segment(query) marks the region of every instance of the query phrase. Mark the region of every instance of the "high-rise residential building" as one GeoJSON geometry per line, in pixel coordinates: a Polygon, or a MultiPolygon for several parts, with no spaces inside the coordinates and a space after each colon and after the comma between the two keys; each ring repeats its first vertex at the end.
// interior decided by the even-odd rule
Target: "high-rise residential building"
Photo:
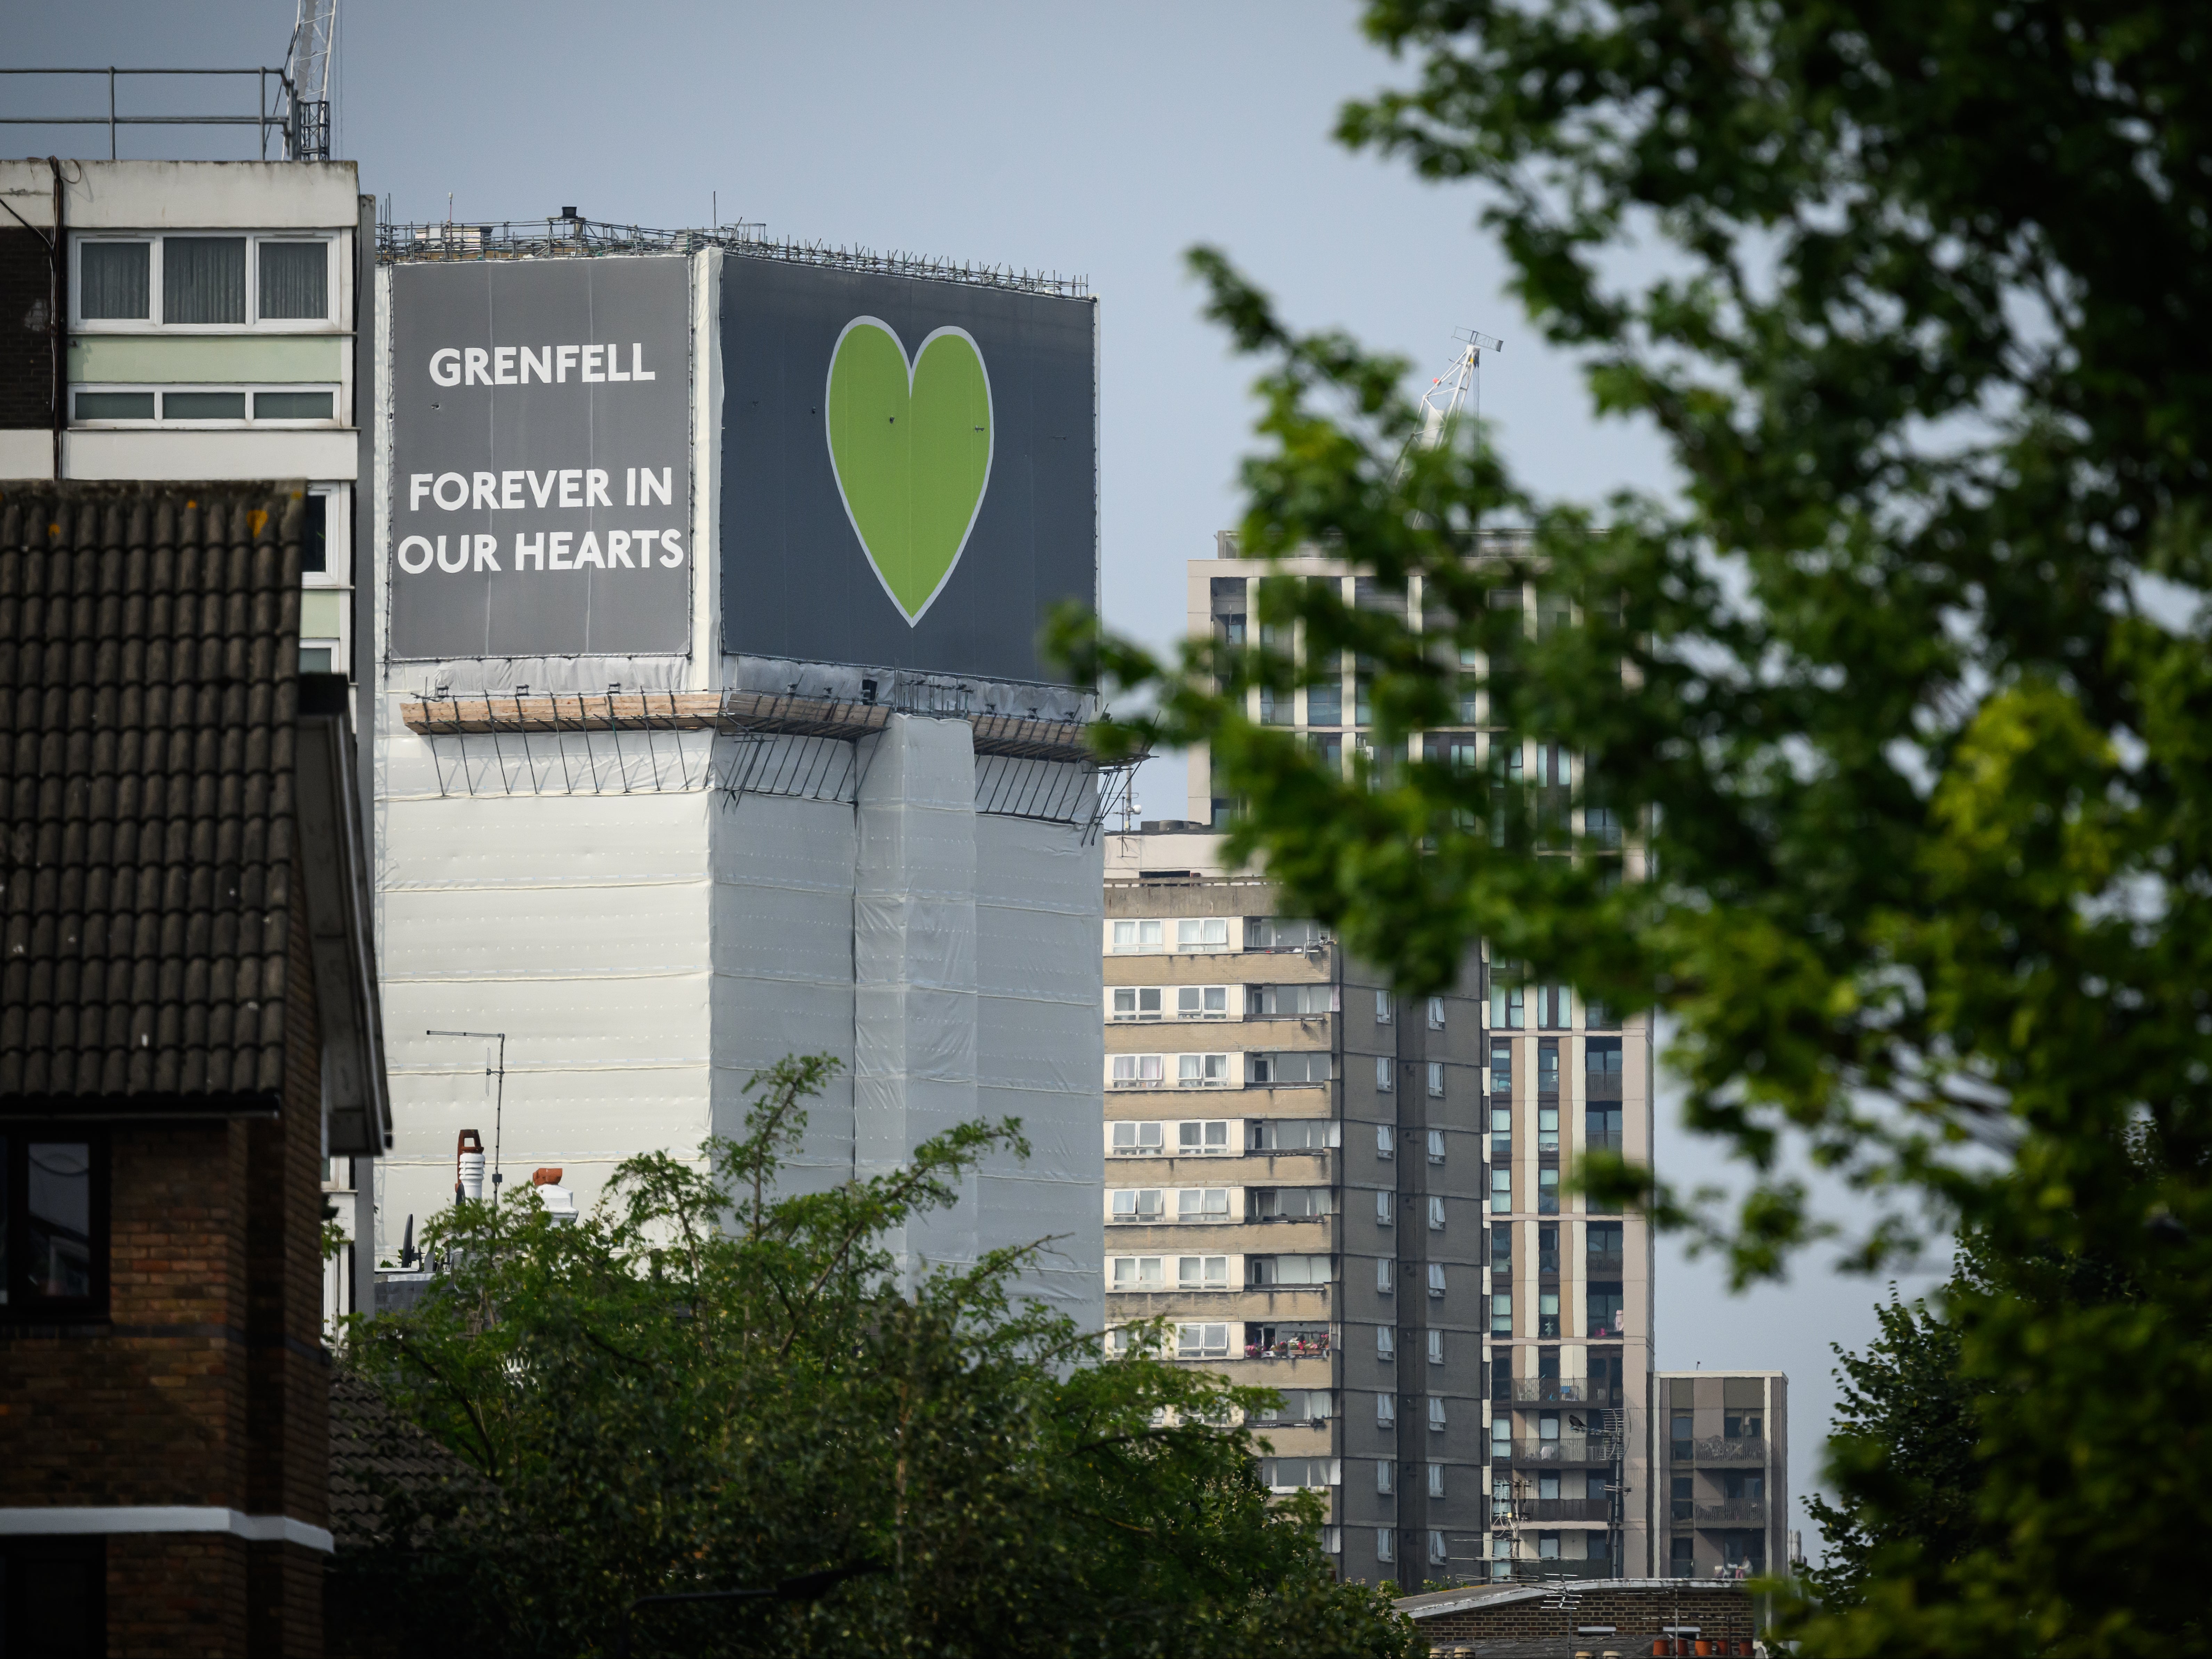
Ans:
{"type": "Polygon", "coordinates": [[[1107,1307],[1109,1327],[1165,1318],[1170,1353],[1281,1393],[1280,1413],[1258,1426],[1272,1449],[1262,1472],[1276,1490],[1318,1489],[1328,1499],[1328,1543],[1348,1578],[1410,1583],[1485,1575],[1488,1439],[1484,1412],[1485,1043],[1478,961],[1449,993],[1406,1002],[1311,923],[1282,914],[1271,884],[1219,868],[1217,836],[1172,827],[1108,837],[1104,969],[1107,1307]]]}
{"type": "MultiPolygon", "coordinates": [[[[1108,841],[1108,1009],[1109,1231],[1109,1321],[1152,1309],[1177,1319],[1176,1352],[1280,1386],[1302,1429],[1273,1434],[1284,1456],[1328,1461],[1288,1473],[1328,1484],[1344,1572],[1360,1578],[1644,1576],[1654,1572],[1657,1493],[1651,1475],[1652,1245],[1644,1216],[1598,1211],[1565,1184],[1585,1150],[1601,1147],[1649,1163],[1652,1147],[1650,1027],[1476,951],[1452,993],[1409,1009],[1311,925],[1283,916],[1267,883],[1222,869],[1212,835],[1235,809],[1202,748],[1191,753],[1188,819],[1108,841]],[[1181,1146],[1191,1132],[1229,1173],[1200,1185],[1181,1146]],[[1287,1203],[1333,1207],[1298,1220],[1262,1213],[1287,1203]],[[1454,1412],[1479,1426],[1478,1446],[1462,1451],[1454,1412]],[[1170,1157],[1145,1183],[1114,1173],[1170,1157]],[[1310,1141],[1295,1157],[1279,1145],[1285,1132],[1310,1141]],[[1292,1180],[1329,1191],[1291,1197],[1292,1180]],[[1454,1288],[1472,1273],[1478,1299],[1454,1288]],[[1196,1041],[1210,1020],[1229,1028],[1196,1041]]],[[[1581,758],[1538,734],[1506,732],[1490,718],[1485,661],[1464,651],[1457,724],[1407,742],[1407,758],[1443,757],[1528,782],[1535,804],[1590,856],[1620,857],[1624,880],[1643,875],[1636,838],[1576,793],[1581,758]]],[[[1188,565],[1190,632],[1259,643],[1255,584],[1268,572],[1340,583],[1345,601],[1438,625],[1419,589],[1392,592],[1336,559],[1244,560],[1224,534],[1214,559],[1188,565]]],[[[1253,699],[1252,717],[1295,732],[1337,765],[1372,748],[1366,679],[1347,661],[1332,683],[1253,699]]],[[[1528,633],[1573,621],[1565,601],[1505,588],[1492,602],[1522,604],[1528,633]]],[[[1508,552],[1510,541],[1493,537],[1474,556],[1508,552]]]]}
{"type": "Polygon", "coordinates": [[[1673,1577],[1753,1577],[1789,1565],[1788,1377],[1779,1371],[1698,1371],[1659,1373],[1663,1452],[1659,1471],[1664,1489],[1658,1554],[1665,1574],[1673,1577]]]}

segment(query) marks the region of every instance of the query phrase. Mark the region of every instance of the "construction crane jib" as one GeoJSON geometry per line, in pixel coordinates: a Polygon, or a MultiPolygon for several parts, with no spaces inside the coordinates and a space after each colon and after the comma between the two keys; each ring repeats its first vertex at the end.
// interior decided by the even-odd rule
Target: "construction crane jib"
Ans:
{"type": "Polygon", "coordinates": [[[1504,341],[1471,330],[1460,330],[1454,334],[1456,345],[1454,356],[1421,399],[1424,414],[1422,431],[1418,441],[1422,448],[1433,448],[1443,442],[1451,426],[1463,411],[1470,412],[1477,421],[1480,420],[1480,374],[1483,352],[1502,352],[1504,341]]]}
{"type": "Polygon", "coordinates": [[[331,142],[330,85],[331,61],[334,54],[337,0],[300,0],[283,73],[285,145],[290,160],[324,161],[330,160],[331,142]]]}

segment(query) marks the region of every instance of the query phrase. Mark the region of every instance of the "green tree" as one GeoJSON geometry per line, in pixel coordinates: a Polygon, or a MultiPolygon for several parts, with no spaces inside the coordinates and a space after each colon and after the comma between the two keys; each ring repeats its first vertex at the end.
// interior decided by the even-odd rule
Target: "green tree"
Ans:
{"type": "Polygon", "coordinates": [[[962,1175],[993,1147],[1025,1148],[1015,1123],[963,1125],[921,1146],[905,1170],[816,1194],[780,1194],[777,1180],[830,1061],[788,1060],[763,1075],[742,1141],[710,1142],[707,1170],[657,1153],[625,1162],[597,1212],[564,1226],[526,1196],[499,1207],[459,1202],[425,1232],[444,1275],[418,1308],[353,1327],[352,1361],[402,1411],[490,1479],[497,1497],[463,1492],[444,1512],[396,1515],[392,1544],[355,1571],[390,1583],[393,1601],[492,1651],[572,1655],[611,1650],[621,1608],[639,1595],[769,1584],[857,1565],[877,1568],[816,1601],[657,1608],[637,1627],[636,1652],[1102,1655],[1247,1652],[1407,1659],[1412,1628],[1370,1591],[1334,1583],[1310,1498],[1279,1504],[1259,1482],[1254,1442],[1238,1419],[1270,1396],[1144,1353],[1103,1360],[1098,1336],[1037,1305],[1011,1305],[1006,1285],[1033,1251],[1007,1249],[902,1287],[884,1235],[955,1196],[962,1175]]]}
{"type": "Polygon", "coordinates": [[[1809,1492],[1803,1505],[1826,1541],[1824,1561],[1806,1573],[1817,1601],[1837,1610],[1863,1603],[1871,1583],[1937,1572],[1966,1557],[1979,1541],[1976,1400],[1964,1371],[1958,1326],[1972,1270],[1962,1262],[1960,1273],[1935,1299],[1904,1303],[1895,1293],[1876,1310],[1880,1332],[1860,1353],[1835,1347],[1843,1388],[1830,1429],[1826,1471],[1836,1500],[1809,1492]]]}
{"type": "Polygon", "coordinates": [[[2201,77],[2212,58],[2212,12],[2184,4],[1728,0],[1371,0],[1369,33],[1415,65],[1409,84],[1345,110],[1341,136],[1475,189],[1534,326],[1586,359],[1594,406],[1662,434],[1681,488],[1582,506],[1534,500],[1472,429],[1426,445],[1398,362],[1284,324],[1260,289],[1201,251],[1212,312],[1261,364],[1261,449],[1245,466],[1244,551],[1267,558],[1320,546],[1419,598],[1409,614],[1345,606],[1328,587],[1269,578],[1257,609],[1299,654],[1194,644],[1171,662],[1066,624],[1063,648],[1108,686],[1149,687],[1156,713],[1101,729],[1101,743],[1201,744],[1243,814],[1229,841],[1411,992],[1440,986],[1478,936],[1504,969],[1670,1019],[1689,1123],[1747,1159],[1756,1178],[1729,1217],[1597,1156],[1581,1177],[1708,1229],[1741,1279],[1772,1274],[1822,1229],[1781,1159],[1788,1143],[1882,1202],[1846,1258],[1875,1270],[1935,1226],[1977,1233],[2000,1260],[2045,1264],[2001,1287],[1962,1338],[1960,1365],[1978,1396],[1980,1545],[1938,1571],[1872,1577],[1861,1602],[1800,1632],[1819,1652],[2115,1654],[2202,1650],[2195,1541],[2212,1526],[2212,690],[2207,438],[2212,427],[2212,173],[2201,77]],[[1337,773],[1243,713],[1249,687],[1289,688],[1339,651],[1357,653],[1372,684],[1372,751],[1480,724],[1492,765],[1416,748],[1408,765],[1337,773]],[[1547,788],[1503,759],[1525,739],[1572,758],[1547,788]],[[2132,1297],[2088,1300],[2065,1289],[2080,1262],[2124,1277],[2132,1297]]]}

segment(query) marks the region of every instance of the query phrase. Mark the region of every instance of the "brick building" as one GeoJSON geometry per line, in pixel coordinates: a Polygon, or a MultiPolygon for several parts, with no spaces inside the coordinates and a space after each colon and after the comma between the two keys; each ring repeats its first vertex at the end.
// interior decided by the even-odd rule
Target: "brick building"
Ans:
{"type": "Polygon", "coordinates": [[[298,673],[304,485],[0,485],[0,1651],[319,1655],[327,1551],[329,1356],[323,1345],[323,1182],[331,1156],[380,1150],[389,1125],[343,677],[298,673]]]}
{"type": "Polygon", "coordinates": [[[1583,1654],[1596,1659],[1638,1659],[1657,1653],[1711,1657],[1750,1654],[1759,1632],[1756,1602],[1741,1582],[1637,1579],[1562,1580],[1547,1584],[1481,1585],[1403,1598],[1393,1605],[1413,1620],[1432,1652],[1468,1656],[1470,1659],[1570,1659],[1583,1654]]]}

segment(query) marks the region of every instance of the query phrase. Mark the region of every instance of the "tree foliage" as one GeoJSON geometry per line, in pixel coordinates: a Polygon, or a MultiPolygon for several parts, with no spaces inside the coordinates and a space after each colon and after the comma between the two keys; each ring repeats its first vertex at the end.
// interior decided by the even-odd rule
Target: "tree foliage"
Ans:
{"type": "Polygon", "coordinates": [[[1598,1158],[1583,1176],[1710,1230],[1741,1280],[1774,1273],[1821,1230],[1782,1159],[1790,1142],[1882,1202],[1847,1259],[1870,1270],[1898,1259],[1932,1223],[1975,1232],[2000,1260],[2048,1264],[1990,1298],[1960,1354],[1976,1381],[1982,1539],[1960,1561],[1870,1582],[1863,1601],[1804,1632],[1821,1651],[2136,1654],[2202,1646],[2191,1541],[2212,1523],[2212,626],[2206,448],[2212,408],[2212,160],[2205,139],[2212,14],[2179,4],[1371,0],[1369,33],[1414,65],[1409,84],[1345,110],[1340,136],[1474,189],[1534,325],[1586,359],[1594,406],[1662,433],[1681,487],[1581,505],[1534,500],[1475,431],[1425,445],[1400,364],[1337,334],[1298,332],[1218,255],[1194,255],[1214,315],[1261,364],[1261,451],[1245,464],[1244,552],[1273,559],[1316,548],[1349,559],[1387,593],[1418,578],[1421,614],[1360,606],[1285,573],[1261,584],[1258,617],[1300,651],[1194,644],[1171,662],[1067,624],[1062,647],[1109,686],[1149,687],[1156,713],[1100,729],[1104,744],[1201,745],[1241,816],[1230,841],[1411,991],[1442,985],[1474,937],[1532,978],[1670,1019],[1689,1123],[1749,1161],[1757,1179],[1731,1218],[1598,1158]],[[1345,774],[1249,714],[1255,691],[1325,678],[1350,651],[1371,693],[1371,751],[1345,774]],[[1474,723],[1575,756],[1572,787],[1550,794],[1506,768],[1395,755],[1410,737],[1474,723]],[[1648,879],[1621,881],[1592,810],[1616,814],[1648,879]],[[2124,1277],[2130,1298],[2083,1299],[2063,1288],[2089,1259],[2124,1277]]]}
{"type": "Polygon", "coordinates": [[[1024,1147],[1016,1123],[964,1125],[922,1145],[904,1171],[814,1193],[784,1193],[779,1178],[830,1061],[817,1057],[785,1062],[763,1075],[742,1141],[711,1142],[707,1169],[656,1153],[626,1161],[599,1209],[569,1226],[555,1221],[527,1195],[499,1206],[459,1202],[426,1231],[444,1275],[417,1308],[353,1326],[351,1359],[390,1400],[496,1485],[497,1499],[394,1520],[393,1544],[350,1570],[389,1583],[392,1603],[495,1653],[609,1652],[623,1607],[637,1595],[775,1584],[847,1566],[877,1569],[814,1601],[657,1608],[641,1616],[635,1652],[1162,1655],[1247,1652],[1406,1659],[1411,1627],[1369,1591],[1334,1583],[1310,1499],[1278,1504],[1261,1484],[1241,1414],[1271,1396],[1144,1355],[1101,1362],[1097,1335],[1038,1305],[1011,1305],[1006,1285],[1032,1251],[1007,1249],[902,1286],[884,1235],[955,1196],[961,1177],[988,1149],[1024,1147]]]}

